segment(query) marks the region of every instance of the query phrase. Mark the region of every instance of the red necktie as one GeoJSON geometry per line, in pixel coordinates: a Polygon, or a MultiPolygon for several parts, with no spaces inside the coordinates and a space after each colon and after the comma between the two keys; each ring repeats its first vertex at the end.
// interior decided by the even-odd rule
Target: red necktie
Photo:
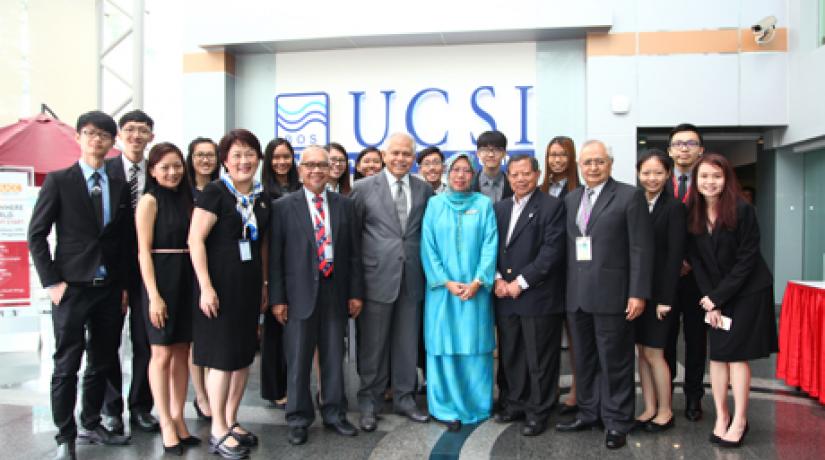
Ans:
{"type": "Polygon", "coordinates": [[[319,264],[318,265],[319,270],[325,278],[331,275],[333,268],[333,263],[325,258],[325,252],[326,245],[330,244],[326,232],[324,223],[325,217],[323,202],[323,196],[320,194],[316,194],[312,201],[315,205],[317,213],[315,217],[315,225],[316,251],[319,264]]]}

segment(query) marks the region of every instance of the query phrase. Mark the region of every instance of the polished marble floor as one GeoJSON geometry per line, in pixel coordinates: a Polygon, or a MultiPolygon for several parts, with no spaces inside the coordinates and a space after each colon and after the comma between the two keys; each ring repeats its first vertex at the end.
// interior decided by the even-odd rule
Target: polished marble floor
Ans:
{"type": "MultiPolygon", "coordinates": [[[[549,430],[539,437],[527,438],[519,435],[519,424],[497,424],[491,420],[475,426],[465,426],[460,433],[450,433],[437,423],[417,424],[391,414],[389,405],[375,433],[361,433],[355,438],[344,438],[324,429],[318,421],[310,430],[308,444],[296,447],[288,444],[283,412],[273,408],[260,398],[258,362],[254,365],[239,417],[242,423],[261,437],[261,445],[252,451],[253,459],[487,459],[787,459],[800,460],[825,458],[825,407],[793,388],[786,387],[773,378],[775,365],[774,358],[753,363],[753,389],[749,412],[750,431],[744,446],[737,450],[720,449],[708,443],[707,437],[712,427],[712,403],[708,395],[704,400],[705,418],[698,422],[689,422],[682,415],[684,400],[680,388],[675,391],[676,428],[662,434],[630,434],[626,448],[615,451],[605,450],[603,434],[598,431],[564,434],[549,430]]],[[[55,429],[52,424],[48,400],[48,386],[51,370],[49,331],[45,330],[40,351],[0,353],[0,459],[44,459],[53,457],[55,429]]],[[[159,436],[135,431],[130,447],[78,446],[79,459],[138,459],[163,457],[159,436]]],[[[189,425],[194,434],[207,439],[209,428],[206,423],[197,421],[192,405],[188,404],[186,410],[189,425]]],[[[348,399],[354,402],[357,380],[354,365],[348,361],[346,369],[348,399]]],[[[208,453],[204,446],[187,450],[185,458],[219,458],[208,453]]],[[[570,379],[566,355],[563,359],[563,384],[569,384],[570,379]]],[[[121,349],[125,363],[129,361],[129,346],[121,349]]],[[[349,419],[357,423],[358,413],[349,413],[349,419]]],[[[554,414],[551,423],[565,418],[554,414]]]]}

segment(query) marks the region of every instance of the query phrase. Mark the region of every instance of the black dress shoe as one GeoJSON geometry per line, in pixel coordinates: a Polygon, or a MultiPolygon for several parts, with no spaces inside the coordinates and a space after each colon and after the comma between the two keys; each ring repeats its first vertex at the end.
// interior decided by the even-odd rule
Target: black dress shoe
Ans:
{"type": "Polygon", "coordinates": [[[675,423],[673,415],[665,424],[658,424],[652,419],[647,422],[644,427],[644,430],[650,433],[657,433],[665,431],[670,429],[674,427],[675,423]]]}
{"type": "Polygon", "coordinates": [[[537,436],[544,432],[546,429],[546,421],[526,420],[521,430],[521,434],[528,437],[537,436]]]}
{"type": "Polygon", "coordinates": [[[202,442],[200,438],[191,435],[185,438],[180,438],[180,443],[182,446],[189,447],[197,446],[201,444],[202,442]]]}
{"type": "Polygon", "coordinates": [[[626,445],[626,436],[625,434],[615,430],[607,430],[606,435],[605,442],[605,446],[609,449],[617,449],[622,447],[626,445]]]}
{"type": "Polygon", "coordinates": [[[333,423],[324,423],[325,427],[334,431],[338,434],[344,436],[357,436],[358,431],[345,417],[333,423]]]}
{"type": "Polygon", "coordinates": [[[211,421],[212,417],[210,416],[205,415],[198,404],[197,399],[198,398],[195,398],[192,403],[198,419],[200,420],[207,421],[211,421]]]}
{"type": "Polygon", "coordinates": [[[498,423],[510,423],[517,420],[524,419],[526,415],[522,412],[512,412],[508,410],[502,410],[495,415],[495,421],[498,423]]]}
{"type": "Polygon", "coordinates": [[[700,399],[690,399],[686,401],[685,415],[686,419],[694,422],[698,421],[702,419],[703,413],[700,399]]]}
{"type": "Polygon", "coordinates": [[[130,412],[130,423],[138,428],[142,431],[147,432],[158,432],[160,428],[158,420],[148,412],[130,412]]]}
{"type": "Polygon", "coordinates": [[[209,447],[208,449],[209,453],[220,455],[222,457],[231,460],[240,460],[248,457],[249,453],[249,449],[239,444],[235,446],[226,446],[225,441],[232,436],[232,432],[229,431],[220,438],[210,436],[209,441],[209,447]]]}
{"type": "Polygon", "coordinates": [[[288,436],[288,440],[290,444],[295,445],[301,445],[306,443],[307,439],[307,429],[304,427],[291,427],[288,436]]]}
{"type": "Polygon", "coordinates": [[[570,405],[562,403],[559,408],[559,414],[564,415],[576,413],[578,410],[578,406],[574,404],[575,405],[570,405]]]}
{"type": "MultiPolygon", "coordinates": [[[[172,446],[166,446],[165,444],[163,445],[164,453],[182,456],[184,452],[182,443],[178,441],[178,443],[172,446]]],[[[161,443],[163,444],[162,441],[161,439],[161,443]]]]}
{"type": "Polygon", "coordinates": [[[124,428],[123,417],[119,415],[114,416],[104,415],[103,414],[101,423],[107,430],[114,434],[120,435],[124,435],[124,428]]]}
{"type": "Polygon", "coordinates": [[[250,431],[241,427],[239,423],[234,423],[230,428],[230,433],[239,443],[241,445],[245,447],[253,447],[257,446],[258,442],[258,437],[250,431]],[[246,433],[242,433],[235,431],[236,428],[240,428],[247,432],[246,433]]]}
{"type": "Polygon", "coordinates": [[[405,416],[412,421],[419,423],[425,423],[429,421],[429,415],[424,412],[416,407],[405,410],[400,410],[396,411],[397,414],[405,416]]]}
{"type": "Polygon", "coordinates": [[[129,444],[129,437],[127,436],[114,434],[99,424],[98,426],[91,430],[80,429],[78,433],[78,440],[81,444],[112,445],[124,445],[129,444]]]}
{"type": "Polygon", "coordinates": [[[569,422],[563,423],[557,423],[555,427],[557,431],[562,432],[574,432],[588,430],[602,426],[599,421],[585,422],[578,418],[577,418],[569,422]]]}
{"type": "Polygon", "coordinates": [[[718,442],[719,447],[730,448],[739,448],[743,444],[745,437],[749,430],[749,426],[746,421],[746,424],[742,434],[739,440],[735,441],[728,441],[724,439],[720,438],[718,442]]]}
{"type": "Polygon", "coordinates": [[[367,432],[371,432],[375,431],[377,427],[377,422],[375,414],[362,414],[359,419],[359,423],[361,430],[367,432]]]}
{"type": "Polygon", "coordinates": [[[77,459],[76,455],[75,442],[74,440],[70,440],[65,442],[58,445],[57,451],[55,456],[55,460],[75,460],[77,459]]]}

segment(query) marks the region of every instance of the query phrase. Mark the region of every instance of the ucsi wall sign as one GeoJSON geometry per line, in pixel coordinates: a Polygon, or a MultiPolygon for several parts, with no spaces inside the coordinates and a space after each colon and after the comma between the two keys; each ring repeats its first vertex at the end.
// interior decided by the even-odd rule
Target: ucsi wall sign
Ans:
{"type": "Polygon", "coordinates": [[[446,152],[474,151],[476,138],[482,131],[498,129],[508,137],[508,152],[533,153],[536,139],[534,98],[536,53],[534,44],[503,44],[433,47],[408,47],[298,53],[276,54],[275,136],[288,138],[298,150],[311,144],[341,143],[351,154],[369,146],[383,146],[390,134],[398,131],[407,132],[416,140],[417,150],[434,144],[446,152]]]}

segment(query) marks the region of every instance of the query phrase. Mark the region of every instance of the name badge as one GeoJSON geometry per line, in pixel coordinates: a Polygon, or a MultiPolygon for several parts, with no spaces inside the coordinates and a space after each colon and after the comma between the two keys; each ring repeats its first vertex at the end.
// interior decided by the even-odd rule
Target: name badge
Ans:
{"type": "Polygon", "coordinates": [[[242,262],[246,262],[252,260],[250,241],[247,239],[240,239],[239,242],[239,247],[240,259],[242,262]]]}
{"type": "Polygon", "coordinates": [[[592,252],[591,237],[584,236],[576,238],[576,261],[592,261],[592,252]]]}

